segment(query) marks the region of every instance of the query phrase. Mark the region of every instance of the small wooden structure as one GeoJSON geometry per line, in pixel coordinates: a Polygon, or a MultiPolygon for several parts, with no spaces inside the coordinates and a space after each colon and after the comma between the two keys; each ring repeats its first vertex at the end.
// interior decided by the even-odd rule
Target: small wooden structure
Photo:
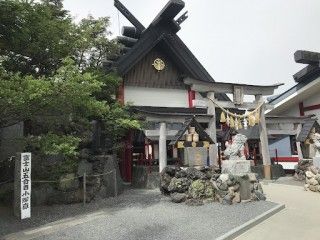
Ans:
{"type": "Polygon", "coordinates": [[[194,158],[193,165],[209,165],[209,149],[211,144],[214,144],[214,142],[197,121],[195,117],[193,117],[186,121],[182,127],[180,131],[178,131],[174,138],[169,145],[170,145],[178,149],[178,158],[181,165],[189,165],[188,155],[188,151],[185,151],[191,148],[195,148],[195,150],[200,150],[194,155],[199,157],[197,158],[201,158],[200,149],[202,153],[206,152],[206,159],[205,163],[199,159],[199,161],[194,158]],[[199,162],[196,164],[194,163],[199,162]]]}

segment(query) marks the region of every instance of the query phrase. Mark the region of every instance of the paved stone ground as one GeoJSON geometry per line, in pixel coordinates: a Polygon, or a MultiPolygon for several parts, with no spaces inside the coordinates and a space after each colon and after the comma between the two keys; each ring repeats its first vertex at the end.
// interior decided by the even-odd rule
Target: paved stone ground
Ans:
{"type": "MultiPolygon", "coordinates": [[[[91,216],[79,216],[68,221],[61,221],[56,224],[43,226],[41,228],[20,232],[20,236],[27,236],[26,238],[12,235],[12,239],[35,239],[39,240],[44,239],[74,239],[78,240],[83,239],[87,240],[96,239],[138,240],[155,239],[162,240],[166,239],[170,240],[179,239],[214,239],[219,236],[276,206],[276,204],[271,202],[266,201],[243,203],[230,206],[222,205],[218,203],[212,203],[201,206],[193,207],[182,204],[174,204],[160,194],[158,190],[128,190],[116,199],[108,199],[103,201],[104,203],[99,203],[100,211],[92,212],[91,216]],[[50,235],[41,236],[43,232],[50,235]]],[[[50,209],[50,220],[57,219],[54,215],[54,211],[60,211],[59,216],[65,214],[70,211],[74,214],[78,207],[78,214],[82,210],[81,205],[74,206],[70,204],[70,208],[65,206],[53,206],[54,210],[48,207],[45,209],[50,209]]],[[[43,224],[49,221],[46,216],[44,209],[42,207],[42,213],[37,216],[42,218],[43,224]]],[[[14,222],[15,231],[25,228],[28,224],[21,226],[19,222],[14,222]]],[[[39,220],[33,220],[35,225],[39,226],[39,220]]],[[[0,230],[4,227],[3,222],[0,225],[0,230]]]]}
{"type": "Polygon", "coordinates": [[[267,194],[269,200],[287,205],[285,209],[249,230],[237,238],[235,240],[271,240],[269,239],[278,240],[283,239],[298,240],[307,239],[309,240],[320,239],[320,231],[319,227],[320,219],[320,193],[317,193],[309,191],[304,191],[302,186],[295,186],[296,182],[295,180],[281,179],[276,183],[267,183],[267,185],[263,185],[263,189],[267,194]],[[287,184],[280,184],[280,182],[284,182],[287,184]]]}
{"type": "Polygon", "coordinates": [[[279,179],[267,181],[265,179],[264,182],[266,182],[278,184],[290,185],[303,187],[305,183],[304,181],[298,181],[294,179],[292,174],[288,174],[287,176],[278,178],[279,179]]]}

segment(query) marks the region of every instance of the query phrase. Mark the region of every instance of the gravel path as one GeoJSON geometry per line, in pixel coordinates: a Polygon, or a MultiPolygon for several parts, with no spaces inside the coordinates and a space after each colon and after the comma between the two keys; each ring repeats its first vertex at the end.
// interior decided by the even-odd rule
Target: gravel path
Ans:
{"type": "Polygon", "coordinates": [[[2,234],[20,230],[28,227],[35,226],[76,214],[93,211],[99,208],[104,210],[104,216],[86,223],[80,224],[36,239],[74,239],[78,240],[83,239],[87,240],[96,239],[138,240],[153,239],[163,240],[188,239],[213,239],[242,224],[277,205],[267,201],[243,203],[230,206],[222,205],[218,203],[212,203],[193,207],[182,204],[175,204],[170,202],[168,198],[164,197],[156,190],[128,190],[116,199],[109,199],[95,202],[90,204],[84,209],[79,204],[67,206],[54,206],[50,207],[34,208],[34,212],[39,210],[39,213],[33,213],[33,220],[28,220],[29,222],[20,223],[16,221],[12,222],[14,226],[10,226],[10,222],[0,222],[0,227],[2,234]],[[3,231],[3,227],[12,229],[3,231]]]}

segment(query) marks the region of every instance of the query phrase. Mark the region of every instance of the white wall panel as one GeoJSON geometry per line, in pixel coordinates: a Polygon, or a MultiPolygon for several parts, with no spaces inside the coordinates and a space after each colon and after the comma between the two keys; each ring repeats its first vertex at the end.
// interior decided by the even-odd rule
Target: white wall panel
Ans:
{"type": "Polygon", "coordinates": [[[183,107],[188,108],[188,95],[187,90],[175,89],[150,88],[137,87],[125,86],[124,91],[124,97],[125,103],[129,102],[136,106],[142,106],[165,107],[183,107]]]}

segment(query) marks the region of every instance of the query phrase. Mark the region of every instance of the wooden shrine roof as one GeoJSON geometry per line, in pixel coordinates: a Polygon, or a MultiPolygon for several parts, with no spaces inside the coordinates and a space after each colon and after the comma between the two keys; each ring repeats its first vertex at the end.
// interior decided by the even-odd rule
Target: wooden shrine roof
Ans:
{"type": "MultiPolygon", "coordinates": [[[[211,76],[179,37],[176,33],[181,29],[180,25],[186,18],[185,13],[177,20],[174,19],[177,14],[184,8],[185,4],[182,0],[170,0],[146,29],[143,26],[118,0],[115,0],[115,5],[123,14],[135,27],[139,32],[137,41],[129,43],[132,46],[128,47],[126,53],[119,58],[115,65],[118,72],[122,77],[127,73],[154,48],[161,44],[162,47],[177,66],[178,68],[182,70],[181,79],[188,76],[207,83],[214,82],[214,80],[211,76]]],[[[229,101],[229,98],[224,94],[218,94],[217,99],[229,101]]]]}
{"type": "Polygon", "coordinates": [[[293,77],[296,82],[300,82],[305,81],[311,79],[313,80],[319,77],[320,77],[320,53],[301,50],[299,50],[295,52],[294,56],[296,63],[309,64],[301,70],[295,74],[294,73],[293,77]]]}
{"type": "Polygon", "coordinates": [[[174,145],[177,144],[178,141],[182,140],[183,136],[190,126],[195,127],[195,131],[199,134],[199,137],[200,141],[207,141],[211,144],[214,143],[214,142],[206,132],[203,128],[196,120],[193,116],[191,119],[186,120],[182,127],[175,136],[174,138],[175,139],[170,142],[170,145],[174,145]]]}

